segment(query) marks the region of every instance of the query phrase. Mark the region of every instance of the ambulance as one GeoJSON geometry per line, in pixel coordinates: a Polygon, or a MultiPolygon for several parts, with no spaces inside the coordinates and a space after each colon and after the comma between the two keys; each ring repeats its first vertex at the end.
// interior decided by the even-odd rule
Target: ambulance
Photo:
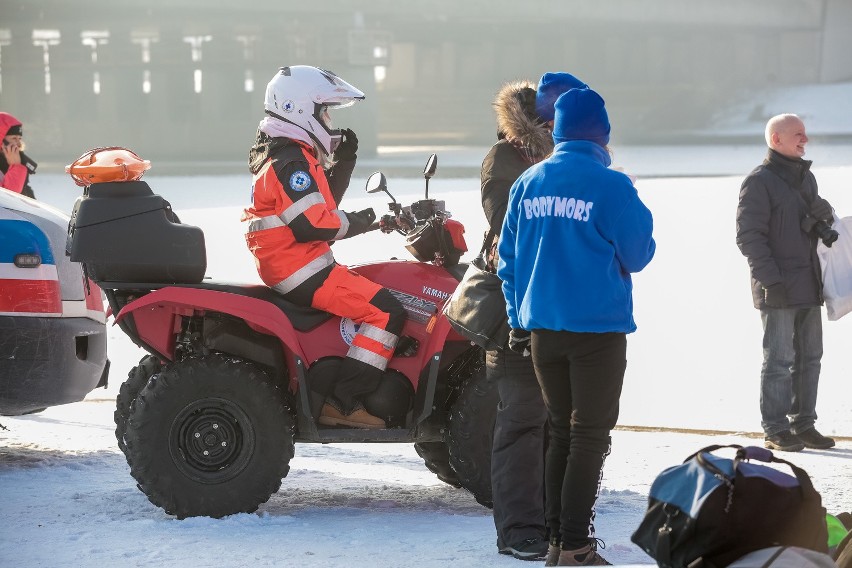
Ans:
{"type": "Polygon", "coordinates": [[[13,192],[0,188],[0,415],[19,415],[41,411],[48,407],[80,401],[95,388],[107,386],[109,367],[103,298],[101,290],[86,277],[80,263],[70,261],[65,253],[69,217],[53,207],[13,192]]]}

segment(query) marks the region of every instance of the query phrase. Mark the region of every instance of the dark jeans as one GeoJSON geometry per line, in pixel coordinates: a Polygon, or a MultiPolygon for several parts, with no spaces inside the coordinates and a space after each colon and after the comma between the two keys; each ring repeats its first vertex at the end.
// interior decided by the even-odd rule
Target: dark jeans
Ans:
{"type": "Polygon", "coordinates": [[[499,395],[491,458],[491,476],[493,503],[493,515],[498,538],[498,547],[515,545],[529,538],[546,538],[544,512],[544,433],[547,416],[541,392],[530,357],[524,357],[508,349],[504,351],[488,351],[486,359],[486,375],[489,381],[495,382],[499,395]]]}
{"type": "Polygon", "coordinates": [[[817,307],[807,308],[767,308],[760,311],[764,331],[760,405],[763,429],[767,437],[789,429],[794,433],[801,433],[814,427],[817,416],[816,411],[817,390],[821,366],[821,359],[823,351],[821,309],[817,307]]]}
{"type": "Polygon", "coordinates": [[[545,466],[546,522],[551,535],[561,535],[563,549],[569,550],[585,546],[594,535],[595,503],[599,493],[605,458],[609,455],[611,446],[610,432],[617,422],[619,403],[626,366],[626,335],[622,333],[578,333],[563,331],[533,330],[531,340],[532,361],[542,390],[550,421],[550,437],[545,466]]]}

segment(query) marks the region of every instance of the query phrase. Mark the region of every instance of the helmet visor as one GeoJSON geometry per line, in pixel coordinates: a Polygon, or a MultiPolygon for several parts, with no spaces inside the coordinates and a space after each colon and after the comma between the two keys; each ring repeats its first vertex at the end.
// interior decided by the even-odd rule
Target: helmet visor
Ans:
{"type": "Polygon", "coordinates": [[[365,98],[364,93],[338,76],[331,72],[327,71],[321,71],[328,82],[318,92],[318,96],[314,100],[333,108],[344,108],[352,105],[356,102],[365,98]]]}
{"type": "Polygon", "coordinates": [[[339,100],[328,100],[323,103],[328,107],[335,109],[345,108],[354,105],[358,100],[362,100],[364,97],[356,98],[350,98],[342,98],[338,101],[339,100]]]}

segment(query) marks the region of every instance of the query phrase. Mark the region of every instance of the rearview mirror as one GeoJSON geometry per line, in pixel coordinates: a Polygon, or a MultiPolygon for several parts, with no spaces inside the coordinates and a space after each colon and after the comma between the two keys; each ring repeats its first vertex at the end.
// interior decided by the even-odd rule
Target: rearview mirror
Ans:
{"type": "Polygon", "coordinates": [[[380,192],[384,192],[389,196],[393,203],[396,203],[395,198],[391,195],[387,189],[387,183],[385,175],[381,172],[375,172],[368,177],[365,188],[367,193],[371,194],[380,192]]]}
{"type": "Polygon", "coordinates": [[[424,175],[426,182],[425,195],[425,199],[429,200],[429,182],[430,178],[434,176],[437,166],[437,155],[433,153],[428,159],[426,165],[424,169],[424,175]]]}
{"type": "Polygon", "coordinates": [[[427,161],[426,165],[424,169],[424,176],[427,180],[434,176],[437,166],[437,154],[431,154],[427,161]]]}
{"type": "Polygon", "coordinates": [[[366,184],[366,192],[371,194],[384,191],[387,192],[387,184],[385,176],[382,172],[375,172],[368,177],[366,184]]]}

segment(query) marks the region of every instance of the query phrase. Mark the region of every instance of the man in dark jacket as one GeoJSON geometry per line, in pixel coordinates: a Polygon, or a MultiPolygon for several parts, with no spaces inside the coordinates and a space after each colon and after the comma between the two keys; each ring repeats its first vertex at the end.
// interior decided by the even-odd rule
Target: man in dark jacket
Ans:
{"type": "Polygon", "coordinates": [[[765,135],[769,149],[767,159],[746,177],[741,188],[737,213],[737,244],[750,265],[754,306],[760,310],[764,330],[760,404],[766,448],[784,451],[801,451],[804,447],[824,449],[834,446],[834,440],[819,433],[815,427],[817,390],[822,352],[822,333],[821,306],[823,302],[821,272],[816,250],[819,228],[828,228],[833,219],[832,207],[818,195],[815,177],[810,171],[811,161],[802,159],[808,140],[802,120],[794,114],[782,114],[768,120],[765,135]]]}

